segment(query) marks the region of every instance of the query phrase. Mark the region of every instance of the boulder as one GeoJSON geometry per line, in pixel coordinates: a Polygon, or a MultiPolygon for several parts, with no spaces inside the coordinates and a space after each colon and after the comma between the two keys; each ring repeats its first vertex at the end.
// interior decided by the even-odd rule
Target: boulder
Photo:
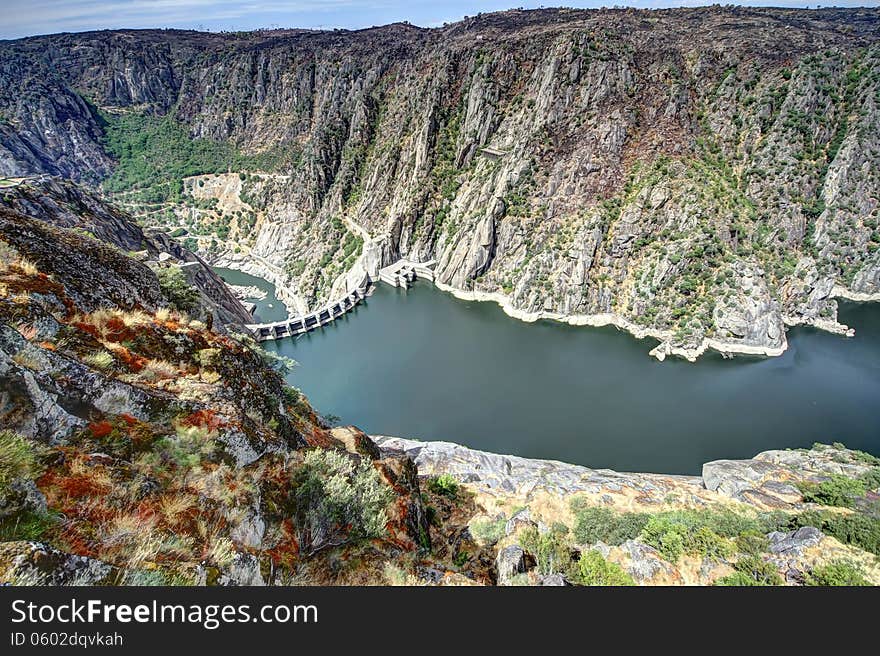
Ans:
{"type": "Polygon", "coordinates": [[[528,507],[515,513],[505,524],[505,534],[509,536],[524,528],[532,527],[537,528],[537,523],[531,519],[530,513],[528,507]]]}
{"type": "Polygon", "coordinates": [[[113,566],[96,559],[63,552],[44,543],[21,541],[14,541],[0,544],[0,584],[23,585],[50,585],[54,586],[71,585],[110,585],[118,582],[118,571],[113,566]]]}
{"type": "Polygon", "coordinates": [[[620,545],[624,558],[623,567],[632,577],[636,583],[673,584],[682,582],[681,574],[676,567],[664,559],[657,550],[650,546],[634,540],[629,540],[620,545]]]}
{"type": "Polygon", "coordinates": [[[800,556],[806,548],[818,545],[824,536],[822,532],[818,529],[810,526],[805,526],[789,533],[775,531],[767,535],[770,542],[769,551],[774,554],[789,557],[800,556]]]}
{"type": "Polygon", "coordinates": [[[497,584],[502,586],[511,585],[513,577],[519,574],[524,574],[527,570],[527,558],[524,550],[520,547],[516,545],[511,545],[500,550],[496,558],[497,584]]]}
{"type": "Polygon", "coordinates": [[[545,575],[540,577],[538,583],[539,586],[568,586],[572,585],[565,576],[559,573],[555,573],[553,574],[545,575]]]}

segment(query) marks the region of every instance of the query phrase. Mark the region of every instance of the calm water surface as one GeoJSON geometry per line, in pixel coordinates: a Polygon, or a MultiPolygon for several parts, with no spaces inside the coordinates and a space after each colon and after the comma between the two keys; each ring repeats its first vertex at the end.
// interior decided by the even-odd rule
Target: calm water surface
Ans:
{"type": "Polygon", "coordinates": [[[213,271],[230,284],[245,286],[255,286],[268,293],[264,300],[252,298],[246,300],[257,305],[254,314],[255,322],[266,323],[284,320],[287,315],[286,306],[276,297],[274,284],[264,279],[235,270],[221,267],[213,267],[213,271]]]}
{"type": "Polygon", "coordinates": [[[302,389],[321,412],[334,415],[371,433],[456,442],[484,450],[623,470],[696,474],[704,461],[720,458],[745,458],[765,449],[808,446],[815,441],[835,441],[880,454],[880,306],[844,304],[841,313],[842,321],[856,328],[857,337],[848,339],[807,328],[790,330],[788,352],[777,358],[736,357],[730,361],[709,353],[694,364],[672,358],[662,363],[647,355],[655,340],[639,340],[614,328],[573,327],[549,321],[527,324],[507,317],[495,303],[464,302],[421,282],[405,292],[381,284],[367,302],[325,329],[264,345],[301,363],[288,376],[290,383],[302,389]]]}

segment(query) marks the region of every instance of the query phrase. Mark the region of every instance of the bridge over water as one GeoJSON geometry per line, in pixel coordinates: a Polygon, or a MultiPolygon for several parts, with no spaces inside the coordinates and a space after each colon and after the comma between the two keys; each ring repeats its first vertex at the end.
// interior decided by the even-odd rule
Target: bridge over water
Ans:
{"type": "MultiPolygon", "coordinates": [[[[359,284],[344,297],[308,314],[289,317],[283,321],[260,324],[252,324],[248,326],[258,341],[266,341],[299,335],[329,324],[356,306],[368,296],[375,279],[366,274],[359,284]]],[[[434,281],[434,273],[431,267],[437,265],[435,260],[423,263],[418,263],[402,258],[393,264],[379,270],[376,279],[392,286],[407,288],[416,277],[434,281]]]]}

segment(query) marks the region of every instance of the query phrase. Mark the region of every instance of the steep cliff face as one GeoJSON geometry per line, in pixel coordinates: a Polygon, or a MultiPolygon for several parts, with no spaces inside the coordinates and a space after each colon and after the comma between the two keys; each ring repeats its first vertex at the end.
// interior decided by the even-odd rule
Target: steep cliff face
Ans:
{"type": "Polygon", "coordinates": [[[148,224],[182,232],[208,258],[259,272],[287,289],[289,303],[300,309],[317,306],[367,270],[401,257],[438,260],[438,282],[460,291],[497,299],[522,316],[574,317],[583,323],[600,317],[663,340],[660,351],[694,355],[707,345],[772,353],[785,347],[785,325],[805,322],[837,331],[835,294],[875,299],[880,291],[878,200],[880,160],[880,13],[869,9],[804,11],[709,8],[653,12],[548,10],[489,14],[431,31],[400,24],[356,32],[279,32],[227,35],[167,32],[125,32],[51,36],[2,44],[0,169],[8,175],[47,171],[85,181],[104,179],[104,187],[148,224]]]}

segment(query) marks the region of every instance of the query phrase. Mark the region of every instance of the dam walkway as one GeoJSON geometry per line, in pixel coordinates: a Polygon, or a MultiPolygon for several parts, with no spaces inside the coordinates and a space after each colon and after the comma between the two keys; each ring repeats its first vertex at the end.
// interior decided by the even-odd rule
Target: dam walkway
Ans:
{"type": "MultiPolygon", "coordinates": [[[[257,341],[267,341],[300,335],[331,323],[355,307],[369,295],[374,279],[366,273],[359,284],[344,297],[308,314],[293,316],[278,322],[248,325],[257,341]]],[[[402,258],[393,264],[379,270],[376,279],[396,287],[406,288],[418,277],[434,282],[434,273],[431,267],[436,265],[435,259],[425,263],[418,263],[402,258]]]]}

